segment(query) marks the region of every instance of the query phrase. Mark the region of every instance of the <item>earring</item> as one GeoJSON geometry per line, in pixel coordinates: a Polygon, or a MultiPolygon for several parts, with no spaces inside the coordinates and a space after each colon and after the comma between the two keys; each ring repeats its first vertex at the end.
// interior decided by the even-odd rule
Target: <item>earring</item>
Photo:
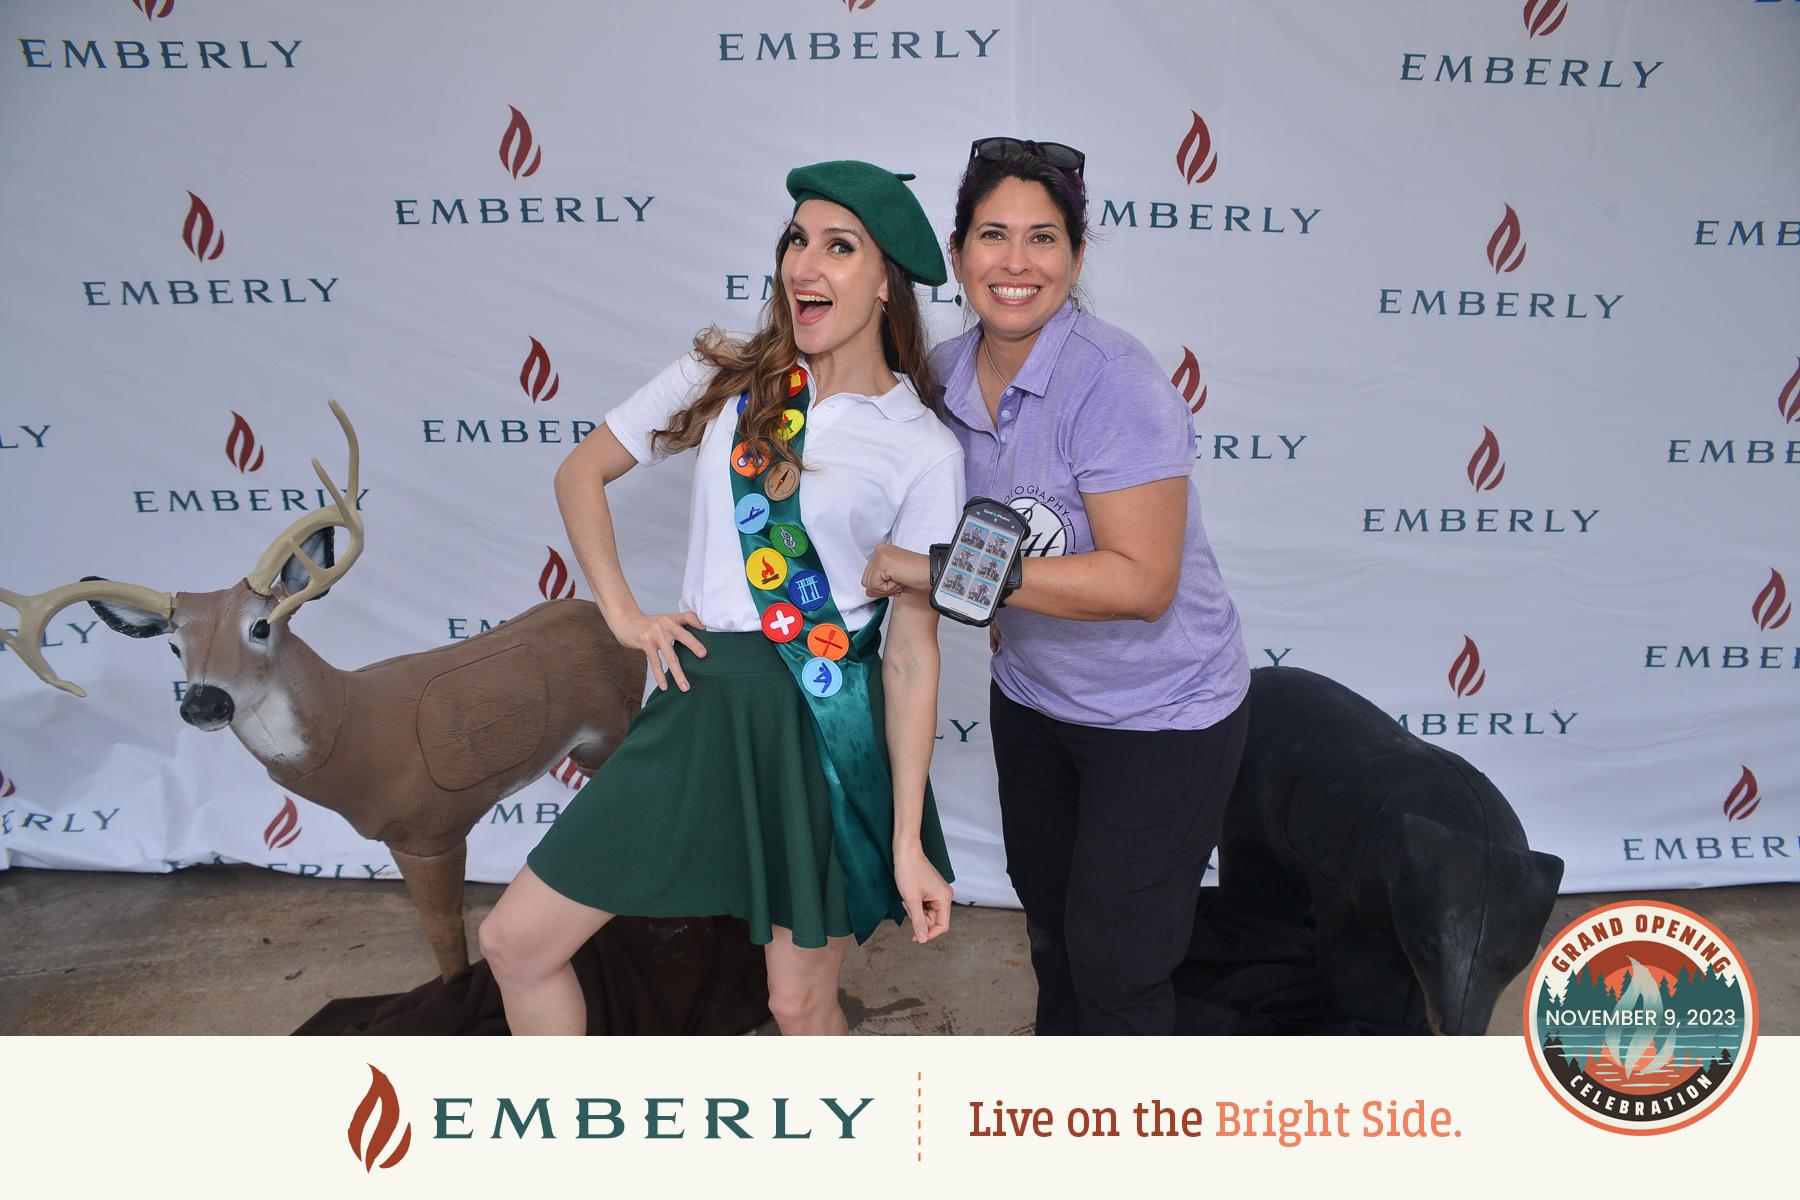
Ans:
{"type": "Polygon", "coordinates": [[[953,297],[953,302],[957,307],[962,307],[964,302],[962,293],[960,292],[953,297]]]}

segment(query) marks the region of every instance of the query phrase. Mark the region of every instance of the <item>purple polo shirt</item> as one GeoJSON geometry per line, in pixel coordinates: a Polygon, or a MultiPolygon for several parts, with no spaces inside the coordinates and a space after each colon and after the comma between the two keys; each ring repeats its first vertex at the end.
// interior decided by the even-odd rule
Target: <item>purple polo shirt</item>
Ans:
{"type": "Polygon", "coordinates": [[[1205,729],[1233,712],[1247,693],[1249,672],[1238,619],[1202,526],[1199,500],[1191,479],[1196,446],[1189,410],[1151,355],[1135,338],[1069,303],[1043,328],[1021,371],[1001,399],[997,426],[990,420],[976,380],[979,327],[934,349],[933,371],[944,384],[951,429],[964,449],[967,493],[1009,503],[1030,525],[1024,553],[1045,558],[1094,550],[1083,494],[1105,493],[1168,478],[1188,478],[1185,540],[1176,599],[1159,620],[1074,621],[1003,607],[998,617],[1003,643],[992,664],[995,681],[1006,696],[1053,718],[1083,725],[1145,730],[1205,729]]]}

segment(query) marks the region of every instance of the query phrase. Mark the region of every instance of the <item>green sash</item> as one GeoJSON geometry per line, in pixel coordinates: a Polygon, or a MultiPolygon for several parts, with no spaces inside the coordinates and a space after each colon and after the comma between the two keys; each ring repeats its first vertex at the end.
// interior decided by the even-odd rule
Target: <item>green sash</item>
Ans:
{"type": "MultiPolygon", "coordinates": [[[[746,582],[761,615],[764,633],[776,644],[809,705],[831,803],[835,849],[844,871],[848,911],[858,943],[870,937],[885,917],[901,920],[906,912],[893,882],[891,778],[881,730],[874,728],[867,675],[874,658],[887,601],[880,602],[868,624],[849,637],[815,549],[801,522],[798,472],[755,444],[740,427],[735,433],[730,466],[736,525],[746,563],[746,582]]],[[[803,453],[811,393],[809,377],[797,368],[790,373],[786,439],[797,453],[803,453]]],[[[749,401],[747,392],[739,403],[739,417],[749,401]]]]}

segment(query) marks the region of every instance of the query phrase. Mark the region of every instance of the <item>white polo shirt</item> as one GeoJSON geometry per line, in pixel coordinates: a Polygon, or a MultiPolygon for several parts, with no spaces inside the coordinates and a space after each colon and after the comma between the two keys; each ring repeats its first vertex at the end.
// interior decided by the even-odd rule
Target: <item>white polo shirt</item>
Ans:
{"type": "MultiPolygon", "coordinates": [[[[840,393],[809,404],[803,448],[804,472],[799,492],[803,525],[818,555],[845,627],[854,633],[869,621],[876,601],[866,596],[860,580],[872,551],[883,542],[920,552],[952,535],[964,501],[963,453],[954,435],[923,405],[905,376],[897,385],[879,397],[840,393]]],[[[694,474],[687,559],[679,605],[696,613],[708,631],[761,632],[760,614],[750,594],[741,542],[735,523],[730,460],[736,423],[736,402],[730,398],[702,435],[694,474]]],[[[605,424],[640,464],[653,465],[668,456],[651,450],[652,435],[701,394],[713,370],[690,351],[607,414],[605,424]]]]}

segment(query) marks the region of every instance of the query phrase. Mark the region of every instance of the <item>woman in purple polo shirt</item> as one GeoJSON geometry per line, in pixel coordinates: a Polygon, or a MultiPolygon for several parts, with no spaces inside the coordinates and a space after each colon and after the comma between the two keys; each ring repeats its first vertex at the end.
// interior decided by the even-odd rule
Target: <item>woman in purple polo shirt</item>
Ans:
{"type": "MultiPolygon", "coordinates": [[[[964,448],[967,493],[1008,502],[1029,524],[1021,584],[997,616],[990,714],[1009,874],[1024,907],[1038,986],[1038,1034],[1171,1034],[1176,1003],[1170,977],[1187,949],[1199,887],[1243,749],[1249,671],[1238,620],[1205,534],[1191,472],[1196,449],[1189,411],[1149,352],[1131,335],[1094,317],[1071,299],[1083,263],[1087,228],[1083,154],[1059,144],[990,137],[975,143],[960,187],[950,248],[952,265],[979,325],[933,352],[949,425],[964,448]]],[[[927,557],[884,545],[870,561],[864,584],[873,595],[929,587],[927,557]]]]}

